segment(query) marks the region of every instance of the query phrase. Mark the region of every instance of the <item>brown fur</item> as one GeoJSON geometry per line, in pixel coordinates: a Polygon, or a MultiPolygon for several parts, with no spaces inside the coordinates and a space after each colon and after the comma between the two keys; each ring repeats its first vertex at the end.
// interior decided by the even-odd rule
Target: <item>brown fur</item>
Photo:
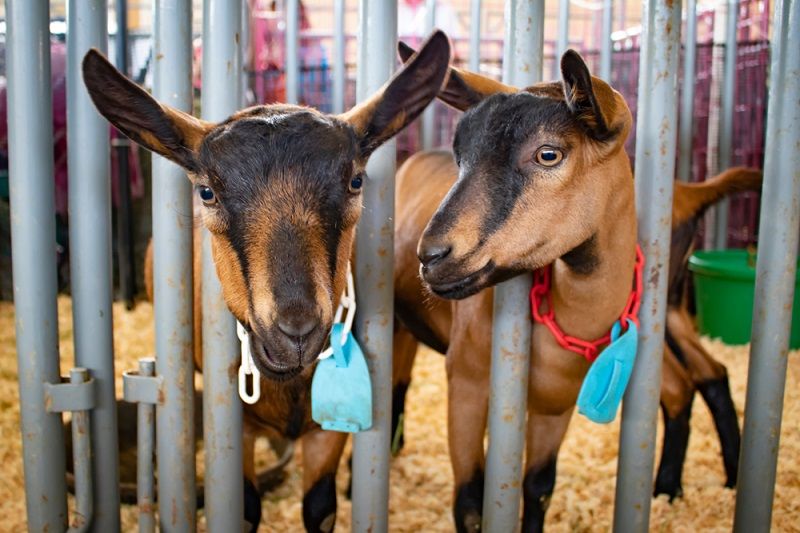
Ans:
{"type": "MultiPolygon", "coordinates": [[[[434,218],[447,193],[458,194],[458,168],[448,152],[427,152],[414,155],[397,171],[397,233],[395,243],[395,299],[406,306],[407,323],[417,323],[416,332],[429,328],[445,341],[447,352],[449,443],[454,476],[457,530],[467,530],[481,509],[458,510],[460,491],[483,472],[491,345],[492,291],[491,287],[465,299],[447,302],[427,296],[427,288],[416,278],[416,255],[423,257],[428,246],[444,242],[451,247],[446,258],[462,276],[478,270],[489,259],[514,271],[531,270],[553,262],[553,304],[560,327],[571,335],[592,340],[607,332],[619,315],[631,289],[636,231],[632,174],[623,146],[632,122],[623,98],[600,79],[591,78],[596,113],[579,118],[589,130],[601,128],[612,133],[611,141],[602,143],[578,141],[570,162],[544,180],[529,179],[515,208],[500,229],[476,245],[476,226],[488,205],[481,190],[473,190],[468,203],[446,213],[447,224],[437,226],[434,218]],[[593,235],[598,264],[589,275],[574,272],[560,257],[593,235]]],[[[589,366],[586,360],[558,346],[550,331],[534,323],[529,387],[526,473],[542,473],[554,461],[570,419],[583,377],[589,366]]],[[[689,404],[694,391],[694,381],[724,374],[724,370],[696,341],[697,335],[686,314],[670,309],[668,326],[678,339],[687,360],[682,364],[669,347],[665,346],[661,399],[668,416],[676,416],[689,404]]],[[[724,195],[737,190],[754,189],[760,182],[755,171],[737,169],[710,180],[707,185],[676,185],[674,219],[679,223],[697,216],[700,211],[724,195]]],[[[439,97],[462,110],[475,104],[474,95],[494,88],[495,92],[508,93],[507,86],[484,79],[477,86],[460,71],[452,70],[447,89],[439,97]],[[459,84],[468,85],[472,92],[466,91],[459,84]]],[[[540,84],[524,90],[548,98],[566,98],[560,84],[540,84]]],[[[538,139],[535,132],[521,149],[522,153],[549,142],[547,138],[538,139]]],[[[567,100],[588,97],[565,86],[567,100]]],[[[526,509],[546,504],[530,502],[526,491],[526,509]]],[[[491,280],[485,280],[477,286],[492,286],[491,280]]]]}
{"type": "MultiPolygon", "coordinates": [[[[133,140],[184,167],[199,193],[194,216],[209,230],[213,258],[226,306],[250,333],[252,357],[261,374],[261,402],[244,407],[244,476],[255,486],[254,445],[256,434],[279,434],[292,439],[302,437],[304,472],[304,525],[311,530],[332,530],[335,521],[336,495],[332,482],[346,439],[346,433],[323,432],[311,418],[310,387],[316,360],[326,341],[336,307],[345,285],[347,263],[352,256],[355,228],[361,212],[361,175],[371,152],[417,117],[438,92],[446,78],[451,49],[445,34],[435,31],[420,52],[366,103],[336,118],[311,109],[286,105],[259,106],[242,111],[216,125],[156,102],[148,93],[128,80],[94,49],[84,57],[83,73],[88,92],[101,114],[133,140]]],[[[193,242],[194,312],[194,357],[196,369],[203,370],[202,335],[201,230],[195,225],[193,242]]],[[[153,250],[149,245],[145,266],[147,294],[153,298],[153,250]]]]}

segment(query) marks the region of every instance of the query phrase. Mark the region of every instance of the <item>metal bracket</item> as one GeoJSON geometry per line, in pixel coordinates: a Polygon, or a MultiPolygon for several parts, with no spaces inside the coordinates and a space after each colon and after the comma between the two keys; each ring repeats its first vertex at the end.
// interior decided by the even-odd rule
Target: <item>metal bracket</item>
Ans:
{"type": "Polygon", "coordinates": [[[163,376],[154,376],[155,366],[155,360],[151,358],[149,359],[141,359],[139,362],[139,369],[130,371],[123,373],[123,399],[128,402],[133,403],[142,403],[158,405],[163,404],[163,376]]]}
{"type": "Polygon", "coordinates": [[[48,413],[72,412],[90,410],[96,406],[95,387],[95,379],[90,377],[88,369],[79,367],[71,370],[72,379],[63,377],[60,383],[44,383],[45,406],[48,413]]]}

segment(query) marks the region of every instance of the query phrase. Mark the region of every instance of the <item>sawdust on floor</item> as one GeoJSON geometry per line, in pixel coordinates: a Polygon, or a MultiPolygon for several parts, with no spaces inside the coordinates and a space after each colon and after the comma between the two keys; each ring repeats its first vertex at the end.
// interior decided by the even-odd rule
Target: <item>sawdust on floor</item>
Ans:
{"type": "MultiPolygon", "coordinates": [[[[405,448],[391,465],[390,530],[400,532],[453,531],[450,509],[452,494],[446,435],[446,387],[443,357],[424,348],[419,354],[407,403],[405,448]]],[[[600,427],[577,415],[573,420],[559,457],[556,489],[546,518],[549,532],[609,531],[612,522],[619,422],[600,427]]],[[[684,497],[670,505],[664,496],[652,501],[651,531],[731,531],[735,491],[723,488],[724,476],[716,435],[709,413],[702,401],[696,401],[693,414],[692,429],[683,480],[684,497]]],[[[20,531],[26,528],[14,338],[13,304],[0,301],[0,457],[3,483],[0,487],[0,515],[4,516],[1,531],[20,531]]],[[[800,387],[800,358],[795,351],[789,357],[789,362],[772,526],[773,531],[800,531],[800,387]]],[[[153,354],[152,306],[140,302],[133,311],[126,311],[121,304],[114,304],[116,374],[134,367],[138,358],[153,354]]],[[[297,531],[302,528],[300,454],[299,448],[284,484],[264,497],[262,530],[273,532],[297,531]]],[[[728,368],[733,396],[741,421],[744,403],[748,347],[731,347],[704,338],[704,345],[728,368]]],[[[73,365],[71,299],[63,296],[59,298],[59,333],[62,375],[73,365]]],[[[343,496],[349,475],[345,454],[337,480],[339,499],[337,530],[350,530],[350,502],[343,496]]],[[[136,531],[136,509],[132,506],[122,506],[123,531],[136,531]]],[[[201,512],[197,529],[205,530],[201,512]]],[[[121,396],[121,379],[117,379],[117,393],[121,396]]]]}

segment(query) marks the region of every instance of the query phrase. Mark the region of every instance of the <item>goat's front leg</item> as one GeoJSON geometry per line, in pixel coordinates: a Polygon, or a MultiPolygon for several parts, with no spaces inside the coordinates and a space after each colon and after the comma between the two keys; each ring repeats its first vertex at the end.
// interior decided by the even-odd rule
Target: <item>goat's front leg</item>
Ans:
{"type": "Polygon", "coordinates": [[[682,473],[690,431],[690,420],[694,388],[688,374],[668,345],[665,345],[660,398],[664,420],[664,431],[662,453],[655,482],[654,495],[665,494],[669,496],[670,501],[682,495],[682,473]]]}
{"type": "Polygon", "coordinates": [[[545,515],[547,509],[555,487],[557,456],[570,421],[573,408],[559,415],[553,415],[529,413],[526,440],[526,465],[523,486],[524,510],[522,532],[538,532],[543,530],[545,515]]]}
{"type": "Polygon", "coordinates": [[[243,422],[243,436],[242,447],[244,482],[244,516],[245,520],[250,526],[249,533],[256,533],[262,516],[261,500],[255,465],[255,445],[258,434],[258,427],[250,421],[246,413],[243,422]]]}
{"type": "Polygon", "coordinates": [[[337,504],[335,479],[337,470],[347,437],[346,433],[323,431],[318,429],[305,434],[302,438],[303,456],[303,519],[306,530],[310,532],[322,532],[327,533],[333,531],[335,525],[337,504]]]}
{"type": "Polygon", "coordinates": [[[392,438],[391,445],[392,455],[397,455],[404,446],[405,399],[410,385],[412,371],[418,345],[416,340],[408,329],[396,322],[393,340],[393,383],[391,432],[392,438]]]}
{"type": "MultiPolygon", "coordinates": [[[[448,441],[450,458],[454,477],[454,489],[453,512],[456,529],[459,533],[473,532],[481,530],[485,463],[484,440],[488,410],[491,337],[491,321],[476,311],[481,308],[478,301],[487,296],[480,294],[457,304],[457,311],[453,327],[452,341],[448,349],[446,362],[448,385],[448,441]]],[[[488,294],[489,301],[484,303],[483,310],[491,310],[491,291],[483,291],[488,294]]]]}
{"type": "Polygon", "coordinates": [[[585,359],[575,353],[562,349],[547,328],[534,325],[528,395],[528,420],[526,440],[526,461],[523,485],[523,532],[539,532],[543,530],[546,512],[555,487],[557,456],[567,430],[582,382],[589,365],[585,359]]]}

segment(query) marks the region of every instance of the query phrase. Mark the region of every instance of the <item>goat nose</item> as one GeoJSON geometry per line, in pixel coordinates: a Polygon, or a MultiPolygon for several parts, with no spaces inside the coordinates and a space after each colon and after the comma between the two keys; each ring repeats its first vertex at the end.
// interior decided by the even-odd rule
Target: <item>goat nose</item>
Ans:
{"type": "Polygon", "coordinates": [[[428,266],[440,261],[449,255],[452,250],[451,246],[444,244],[430,244],[432,245],[423,244],[419,250],[418,257],[424,266],[428,266]]]}
{"type": "Polygon", "coordinates": [[[317,317],[298,317],[297,316],[279,320],[277,324],[280,331],[290,338],[297,339],[307,335],[317,328],[319,321],[317,317]]]}

